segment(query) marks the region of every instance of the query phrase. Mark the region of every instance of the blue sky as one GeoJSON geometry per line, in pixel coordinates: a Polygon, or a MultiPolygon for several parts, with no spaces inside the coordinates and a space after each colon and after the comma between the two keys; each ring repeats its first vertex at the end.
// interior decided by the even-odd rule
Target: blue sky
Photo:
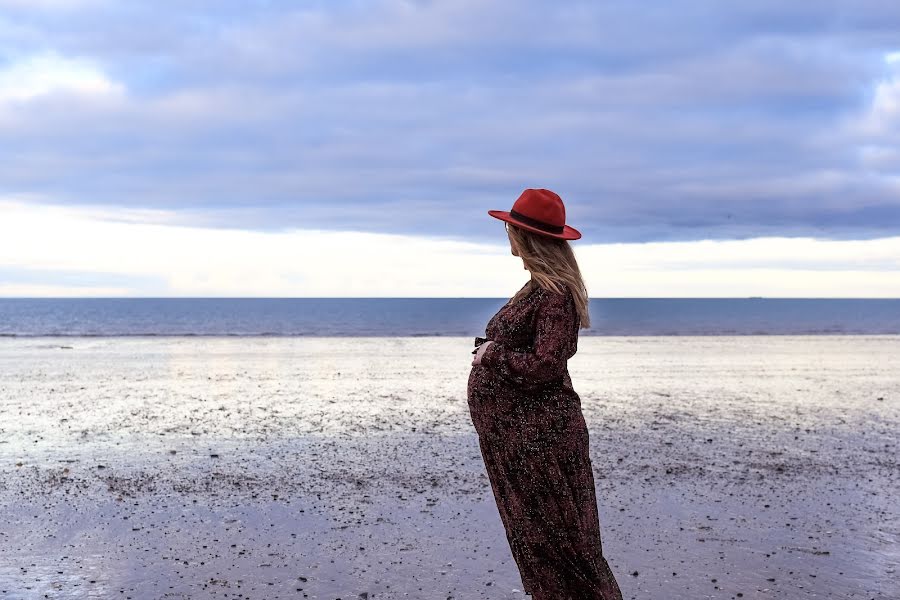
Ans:
{"type": "Polygon", "coordinates": [[[900,2],[880,1],[587,2],[507,0],[319,2],[227,1],[0,0],[0,220],[0,295],[219,295],[506,295],[523,274],[506,249],[506,235],[486,209],[508,209],[524,187],[550,187],[564,198],[571,223],[585,235],[575,248],[604,265],[584,265],[597,295],[717,295],[748,294],[900,296],[900,107],[900,2]],[[147,263],[164,239],[186,240],[182,254],[194,252],[191,236],[223,245],[198,257],[195,270],[180,272],[180,261],[147,263]],[[229,277],[235,244],[229,236],[244,236],[271,272],[259,281],[229,277]],[[289,259],[265,252],[297,253],[336,240],[328,232],[341,232],[349,253],[315,251],[321,269],[293,272],[289,259]],[[405,261],[405,271],[389,270],[390,244],[418,246],[421,263],[405,261]],[[72,228],[97,226],[99,249],[78,257],[72,228]],[[450,279],[415,285],[410,282],[437,260],[450,279]],[[144,241],[115,251],[120,262],[104,260],[101,251],[120,239],[144,241]],[[365,275],[355,270],[354,250],[375,253],[365,275]],[[713,285],[740,270],[744,284],[713,285]],[[43,239],[43,250],[12,238],[43,239]],[[718,243],[716,252],[696,252],[706,241],[718,243]]]}

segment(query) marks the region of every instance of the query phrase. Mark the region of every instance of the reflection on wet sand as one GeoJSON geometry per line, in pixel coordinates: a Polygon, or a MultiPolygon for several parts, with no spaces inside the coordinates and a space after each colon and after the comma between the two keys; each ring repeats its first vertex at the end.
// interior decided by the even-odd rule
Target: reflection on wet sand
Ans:
{"type": "MultiPolygon", "coordinates": [[[[63,340],[0,339],[0,598],[449,598],[523,598],[465,406],[465,384],[471,359],[469,338],[79,338],[63,340]]],[[[741,336],[703,337],[582,338],[569,368],[590,428],[604,550],[627,598],[897,598],[900,510],[893,495],[900,477],[896,432],[900,423],[900,336],[741,336]]]]}

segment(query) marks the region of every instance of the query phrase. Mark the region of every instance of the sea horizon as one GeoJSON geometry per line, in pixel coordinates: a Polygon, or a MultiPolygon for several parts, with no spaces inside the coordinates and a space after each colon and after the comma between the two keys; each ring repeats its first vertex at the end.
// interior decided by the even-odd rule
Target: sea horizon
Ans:
{"type": "MultiPolygon", "coordinates": [[[[485,325],[509,298],[471,297],[145,297],[35,298],[0,298],[0,337],[259,336],[282,337],[306,336],[367,337],[474,336],[483,334],[485,325]]],[[[900,335],[900,298],[796,298],[751,296],[747,297],[628,297],[590,298],[591,327],[580,329],[581,336],[714,335],[900,335]]]]}

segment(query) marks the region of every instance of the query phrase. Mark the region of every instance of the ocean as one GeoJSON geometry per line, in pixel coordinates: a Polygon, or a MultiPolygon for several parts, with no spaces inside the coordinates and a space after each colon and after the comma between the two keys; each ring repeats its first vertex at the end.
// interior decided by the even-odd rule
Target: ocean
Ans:
{"type": "MultiPolygon", "coordinates": [[[[482,335],[487,322],[508,298],[104,298],[62,299],[0,298],[0,337],[85,336],[465,336],[482,335]]],[[[580,335],[617,336],[663,335],[727,335],[900,334],[900,299],[703,298],[594,298],[590,304],[592,327],[581,330],[580,335]]]]}

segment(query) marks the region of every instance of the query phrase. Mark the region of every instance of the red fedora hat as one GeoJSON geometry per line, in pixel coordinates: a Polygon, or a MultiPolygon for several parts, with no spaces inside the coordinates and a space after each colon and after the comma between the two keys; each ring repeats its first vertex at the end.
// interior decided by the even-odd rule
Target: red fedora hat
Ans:
{"type": "Polygon", "coordinates": [[[569,240],[579,239],[582,235],[579,231],[565,223],[565,207],[559,195],[547,189],[526,189],[514,203],[510,211],[492,210],[487,211],[489,215],[535,233],[560,239],[569,240]]]}

